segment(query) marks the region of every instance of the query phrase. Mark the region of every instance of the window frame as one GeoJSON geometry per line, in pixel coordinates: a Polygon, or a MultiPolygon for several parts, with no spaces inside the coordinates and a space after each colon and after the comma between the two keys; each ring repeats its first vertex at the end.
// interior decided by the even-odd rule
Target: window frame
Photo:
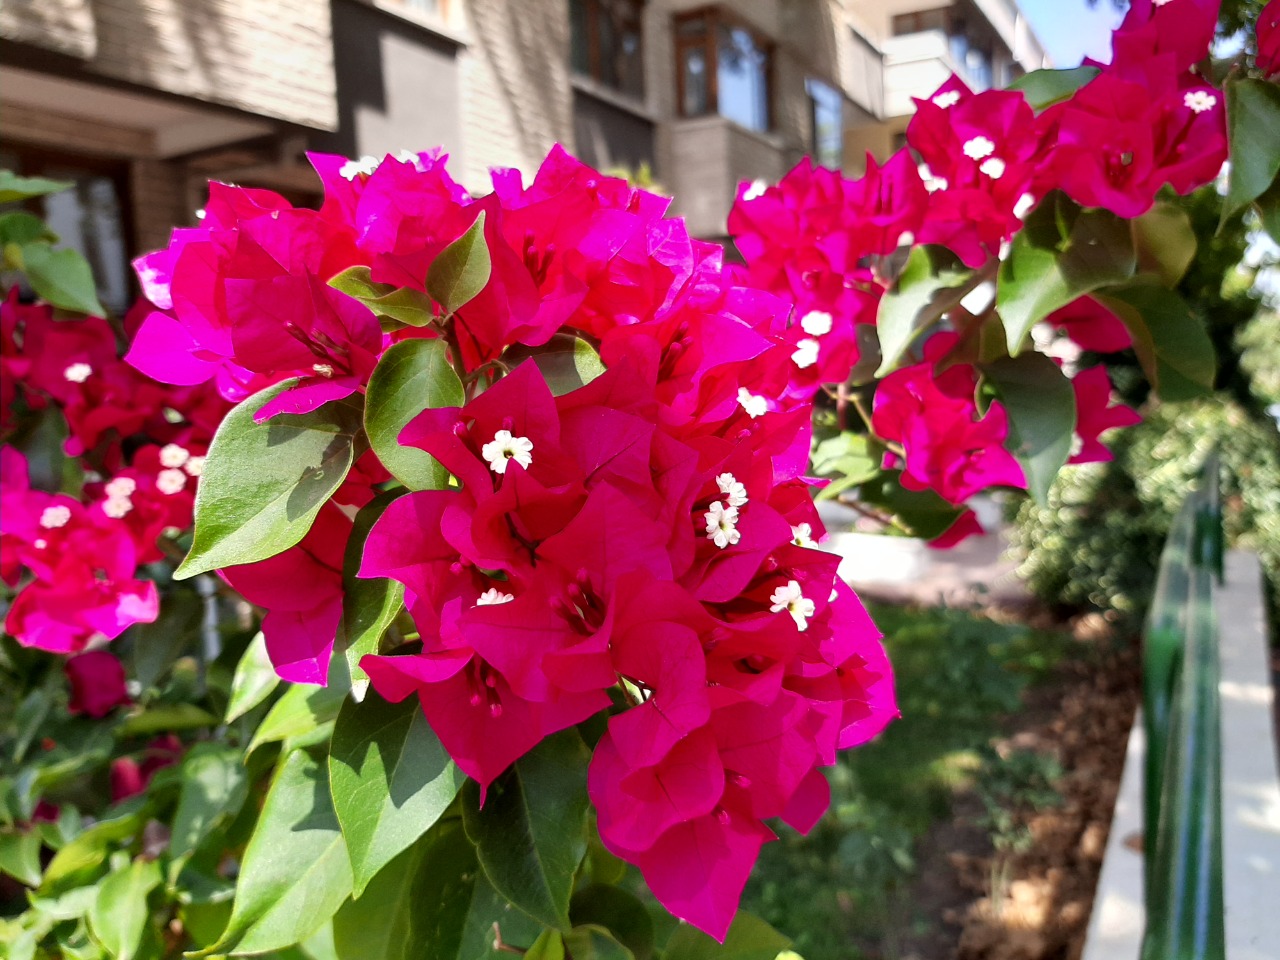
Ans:
{"type": "Polygon", "coordinates": [[[765,125],[763,132],[738,124],[753,132],[766,133],[774,131],[777,117],[775,102],[776,43],[744,18],[723,7],[713,5],[673,14],[673,37],[675,49],[676,90],[678,115],[683,118],[714,116],[732,120],[721,112],[719,93],[719,38],[722,27],[745,30],[764,57],[765,125]],[[707,109],[700,113],[689,113],[686,109],[686,83],[685,52],[701,47],[708,70],[707,87],[707,109]],[[681,35],[681,24],[702,19],[705,29],[701,37],[686,37],[681,35]]]}
{"type": "MultiPolygon", "coordinates": [[[[648,94],[644,65],[645,60],[644,11],[647,0],[622,0],[629,3],[633,11],[632,17],[628,18],[627,25],[633,27],[639,45],[636,56],[640,66],[638,91],[628,89],[624,86],[611,83],[606,77],[604,54],[602,49],[600,25],[602,18],[612,17],[609,0],[579,0],[583,5],[587,63],[587,69],[585,73],[578,69],[572,48],[569,60],[572,73],[621,96],[627,97],[642,103],[648,94]]],[[[621,42],[622,33],[618,32],[617,43],[621,42]]]]}

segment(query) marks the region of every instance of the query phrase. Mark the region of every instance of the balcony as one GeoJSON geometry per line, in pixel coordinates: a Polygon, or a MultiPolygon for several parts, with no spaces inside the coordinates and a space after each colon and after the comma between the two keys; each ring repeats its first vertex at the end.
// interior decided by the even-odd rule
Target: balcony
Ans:
{"type": "Polygon", "coordinates": [[[989,57],[975,69],[967,67],[958,57],[968,48],[963,36],[950,36],[942,30],[928,30],[895,36],[883,42],[885,70],[885,117],[909,116],[915,109],[911,98],[927,96],[955,73],[976,92],[991,87],[991,67],[989,57]]]}

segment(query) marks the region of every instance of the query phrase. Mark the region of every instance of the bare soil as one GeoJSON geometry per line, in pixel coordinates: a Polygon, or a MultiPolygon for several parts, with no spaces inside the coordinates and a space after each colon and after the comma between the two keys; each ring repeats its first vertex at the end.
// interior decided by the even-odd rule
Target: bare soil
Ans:
{"type": "Polygon", "coordinates": [[[996,853],[986,832],[977,823],[984,807],[972,792],[956,795],[952,820],[938,824],[920,843],[920,869],[909,899],[915,916],[942,917],[942,924],[919,925],[891,951],[904,960],[1078,960],[1081,954],[1121,776],[1127,739],[1139,697],[1138,655],[1132,644],[1119,650],[1100,618],[1090,616],[1073,625],[1082,653],[1060,664],[1051,682],[1029,692],[1025,709],[1009,720],[998,751],[1033,750],[1055,758],[1065,773],[1055,785],[1062,798],[1060,806],[1018,812],[1019,821],[1029,829],[1033,841],[1024,852],[996,853]]]}

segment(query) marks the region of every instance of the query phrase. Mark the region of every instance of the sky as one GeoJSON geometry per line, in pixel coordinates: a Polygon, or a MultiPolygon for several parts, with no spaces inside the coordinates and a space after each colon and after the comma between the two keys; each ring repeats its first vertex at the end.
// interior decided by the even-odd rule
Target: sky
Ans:
{"type": "Polygon", "coordinates": [[[1110,34],[1124,16],[1111,0],[1098,0],[1092,8],[1085,0],[1018,0],[1018,4],[1025,13],[1035,32],[1058,68],[1077,66],[1086,55],[1105,62],[1110,60],[1110,34]]]}

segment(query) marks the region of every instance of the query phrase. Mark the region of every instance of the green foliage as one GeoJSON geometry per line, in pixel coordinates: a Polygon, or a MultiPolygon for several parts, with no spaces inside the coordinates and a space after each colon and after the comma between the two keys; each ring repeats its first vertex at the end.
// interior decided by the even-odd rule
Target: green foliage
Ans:
{"type": "Polygon", "coordinates": [[[1087,84],[1101,72],[1098,67],[1080,66],[1072,69],[1047,69],[1035,70],[1020,77],[1010,84],[1007,89],[1021,91],[1031,106],[1038,112],[1070,98],[1081,87],[1087,84]]]}
{"type": "Polygon", "coordinates": [[[467,835],[476,845],[478,859],[496,890],[543,925],[567,931],[570,927],[569,908],[575,873],[587,850],[586,823],[589,806],[586,790],[586,771],[590,754],[577,731],[569,731],[547,738],[513,765],[512,770],[490,785],[483,809],[473,783],[464,794],[463,814],[467,835]]]}
{"type": "Polygon", "coordinates": [[[1026,220],[1025,227],[1013,238],[1008,257],[1000,263],[997,306],[1006,331],[1008,352],[1015,357],[1022,348],[1032,327],[1058,308],[1064,307],[1081,295],[1107,285],[1123,282],[1135,273],[1137,262],[1132,234],[1127,222],[1105,210],[1083,210],[1057,191],[1041,202],[1026,220]]]}
{"type": "Polygon", "coordinates": [[[297,382],[287,379],[250,397],[227,414],[214,436],[196,497],[194,542],[188,555],[173,576],[179,580],[220,568],[264,560],[298,543],[308,531],[320,509],[342,483],[355,459],[355,436],[360,427],[361,409],[352,399],[330,402],[314,412],[300,415],[281,414],[262,424],[253,421],[256,413],[297,382]]]}
{"type": "Polygon", "coordinates": [[[392,285],[371,281],[370,268],[366,266],[354,266],[336,275],[329,281],[329,285],[362,302],[383,321],[384,328],[397,328],[403,325],[418,327],[426,326],[435,320],[435,312],[431,299],[425,294],[411,288],[399,288],[392,285]]]}
{"type": "Polygon", "coordinates": [[[1050,484],[1069,458],[1076,424],[1075,394],[1071,384],[1054,361],[1041,353],[1027,352],[1015,357],[1008,357],[980,367],[986,382],[992,386],[1004,404],[1009,416],[1009,446],[1023,468],[1031,494],[1040,502],[1044,502],[1050,484]]]}
{"type": "Polygon", "coordinates": [[[1036,596],[1063,608],[1111,610],[1132,628],[1142,619],[1154,585],[1156,564],[1167,532],[1205,457],[1215,445],[1222,455],[1225,522],[1229,542],[1258,549],[1273,585],[1280,576],[1280,439],[1272,422],[1254,417],[1235,402],[1220,396],[1159,407],[1139,426],[1117,435],[1112,445],[1116,460],[1066,470],[1052,486],[1047,507],[1025,503],[1017,513],[1013,542],[1022,559],[1021,573],[1036,596]]]}
{"type": "Polygon", "coordinates": [[[809,960],[846,960],[854,942],[867,943],[910,921],[910,905],[903,897],[916,868],[915,845],[933,823],[947,816],[955,790],[989,779],[1009,778],[989,744],[1002,717],[1018,709],[1026,686],[1044,679],[1069,646],[1069,637],[1000,624],[964,612],[875,606],[871,612],[884,633],[894,668],[902,717],[874,742],[844,756],[831,774],[833,809],[805,838],[783,827],[780,842],[765,846],[743,904],[795,940],[795,949],[809,960]]]}
{"type": "Polygon", "coordinates": [[[397,438],[411,419],[426,408],[457,407],[464,403],[463,385],[447,359],[445,343],[440,340],[410,339],[394,345],[384,353],[373,372],[367,389],[364,414],[364,424],[370,445],[383,465],[410,490],[443,489],[448,483],[448,473],[433,457],[418,448],[402,446],[397,438]]]}
{"type": "Polygon", "coordinates": [[[378,872],[428,830],[451,805],[465,779],[427,723],[422,710],[414,697],[395,705],[376,697],[369,697],[359,704],[346,699],[339,713],[333,732],[329,762],[333,801],[350,857],[354,881],[353,895],[358,899],[378,872]]]}
{"type": "Polygon", "coordinates": [[[426,278],[427,293],[448,312],[452,313],[478,295],[488,282],[491,274],[491,260],[487,245],[484,241],[485,213],[482,209],[471,227],[460,237],[444,249],[432,262],[426,278]]]}
{"type": "Polygon", "coordinates": [[[964,268],[954,254],[942,247],[917,247],[912,249],[906,265],[894,285],[883,297],[878,310],[876,326],[882,360],[876,375],[881,377],[894,369],[917,337],[940,317],[947,305],[956,302],[957,296],[972,282],[973,272],[964,268]]]}

